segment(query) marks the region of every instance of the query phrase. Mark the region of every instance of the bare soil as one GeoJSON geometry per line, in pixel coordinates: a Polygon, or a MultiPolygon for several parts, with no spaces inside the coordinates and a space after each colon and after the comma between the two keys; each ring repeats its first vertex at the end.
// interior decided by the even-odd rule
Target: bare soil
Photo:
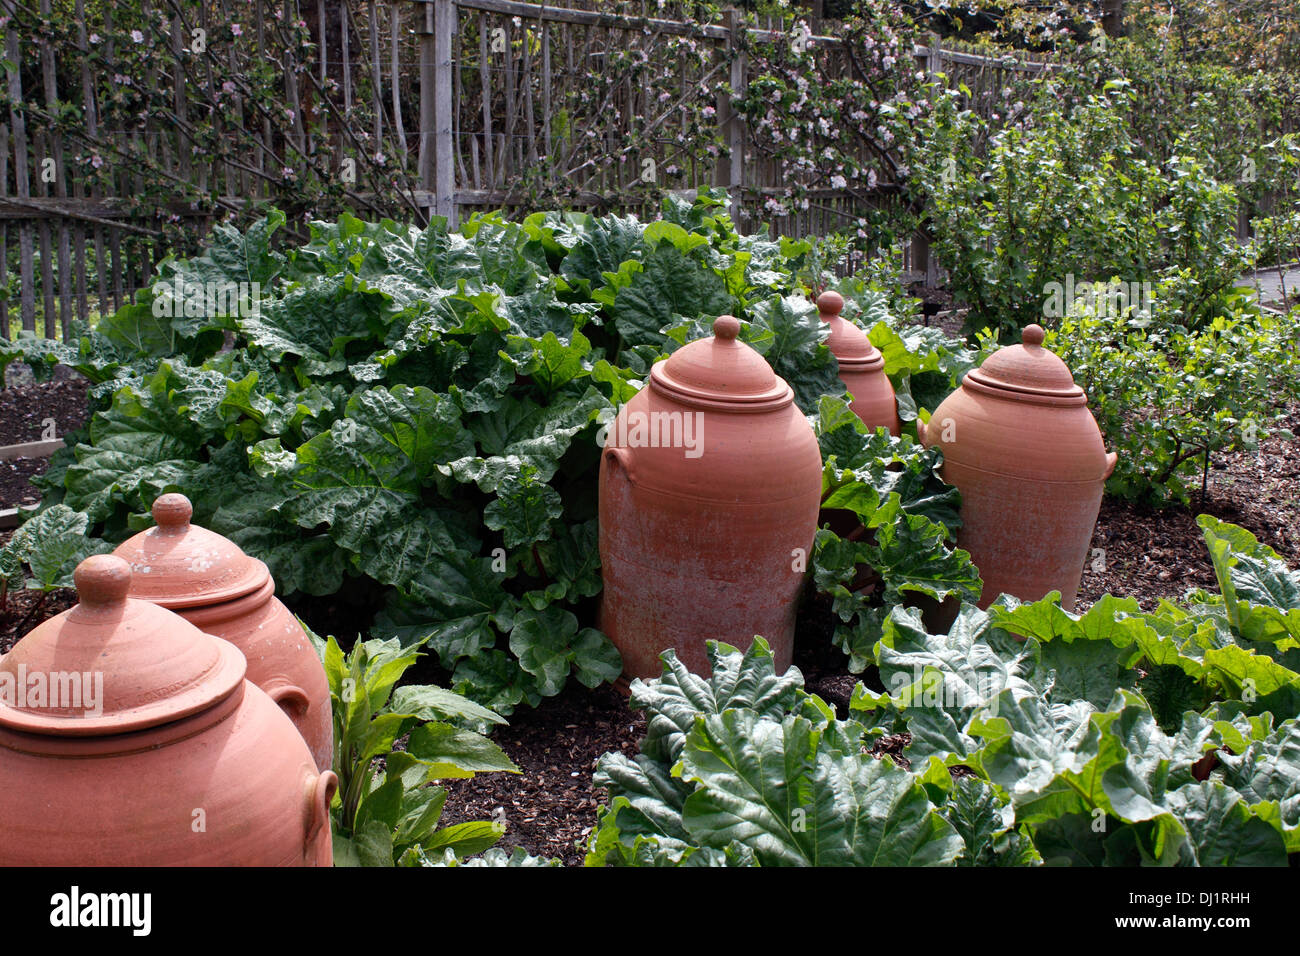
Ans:
{"type": "MultiPolygon", "coordinates": [[[[19,444],[44,440],[50,437],[60,438],[82,427],[88,415],[86,395],[88,384],[84,378],[70,372],[70,377],[60,376],[48,382],[0,389],[0,446],[19,444]]],[[[40,495],[29,480],[44,471],[48,463],[46,458],[20,458],[0,461],[0,510],[37,502],[40,495]]]]}

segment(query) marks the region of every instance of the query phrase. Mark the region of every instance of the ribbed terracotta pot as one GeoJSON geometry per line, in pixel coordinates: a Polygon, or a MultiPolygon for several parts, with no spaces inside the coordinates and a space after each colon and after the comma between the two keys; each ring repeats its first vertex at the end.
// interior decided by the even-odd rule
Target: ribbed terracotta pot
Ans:
{"type": "Polygon", "coordinates": [[[944,399],[924,427],[918,420],[918,433],[922,443],[943,449],[943,478],[962,492],[962,526],[956,543],[969,551],[985,582],[981,605],[986,607],[1003,592],[1025,600],[1037,600],[1052,590],[1060,590],[1064,609],[1074,606],[1105,483],[1117,461],[1115,453],[1106,453],[1100,431],[1066,365],[1043,346],[1044,329],[1034,324],[1023,329],[1022,344],[1001,349],[965,376],[961,387],[944,399]]]}
{"type": "Polygon", "coordinates": [[[317,653],[297,620],[274,595],[275,585],[265,564],[247,555],[226,537],[191,523],[192,505],[183,494],[164,494],[155,501],[151,511],[157,526],[124,541],[113,553],[129,562],[132,569],[131,597],[152,602],[176,612],[202,630],[231,642],[242,651],[248,662],[248,678],[285,710],[308,744],[319,769],[332,767],[332,716],[328,682],[317,653]]]}
{"type": "Polygon", "coordinates": [[[332,771],[318,772],[306,745],[278,705],[245,678],[245,658],[232,644],[203,633],[169,610],[127,597],[131,573],[126,561],[108,554],[87,558],[74,573],[80,604],[34,628],[0,662],[0,750],[0,865],[75,866],[169,866],[174,865],[327,866],[332,863],[329,804],[338,783],[332,771]],[[60,694],[31,699],[37,676],[60,694]],[[15,690],[20,684],[30,689],[21,698],[15,690]]]}
{"type": "Polygon", "coordinates": [[[830,326],[831,332],[826,344],[839,363],[839,377],[853,398],[850,407],[869,428],[885,427],[897,438],[901,429],[894,389],[884,370],[884,358],[858,326],[842,318],[844,298],[835,291],[825,291],[816,299],[821,320],[830,326]]]}
{"type": "Polygon", "coordinates": [[[712,638],[746,649],[759,634],[771,645],[779,670],[791,662],[796,607],[815,535],[821,487],[821,458],[811,425],[793,402],[793,391],[753,349],[737,340],[740,321],[727,315],[714,322],[714,336],[687,344],[665,361],[652,366],[648,385],[624,406],[609,431],[600,466],[599,544],[604,580],[600,626],[622,652],[626,677],[658,677],[662,670],[659,654],[670,647],[692,672],[709,674],[704,642],[712,638]],[[671,440],[674,421],[682,441],[671,440]]]}

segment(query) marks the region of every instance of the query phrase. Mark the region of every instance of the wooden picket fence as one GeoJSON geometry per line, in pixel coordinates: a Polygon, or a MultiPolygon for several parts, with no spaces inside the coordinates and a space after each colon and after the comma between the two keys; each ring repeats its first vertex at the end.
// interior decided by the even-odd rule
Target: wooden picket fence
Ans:
{"type": "MultiPolygon", "coordinates": [[[[75,25],[62,37],[37,29],[52,0],[0,0],[10,24],[5,42],[7,110],[0,110],[0,339],[14,326],[52,338],[68,336],[70,321],[113,312],[149,282],[162,256],[176,251],[178,233],[195,242],[221,217],[279,199],[284,176],[315,168],[338,173],[322,203],[355,208],[361,216],[445,217],[453,223],[474,210],[523,208],[536,198],[527,182],[565,183],[565,207],[652,213],[637,174],[653,159],[661,187],[686,191],[708,183],[730,189],[743,230],[767,223],[780,234],[818,237],[865,213],[861,203],[842,191],[818,190],[807,208],[773,219],[762,204],[784,188],[778,164],[746,158],[746,131],[718,84],[744,89],[748,64],[733,52],[740,31],[783,31],[789,24],[754,25],[732,12],[715,24],[673,19],[657,5],[569,0],[564,7],[504,0],[259,0],[250,5],[251,19],[220,50],[233,75],[270,66],[283,74],[285,113],[279,116],[233,83],[219,109],[195,94],[219,54],[198,49],[200,39],[237,21],[233,0],[143,0],[151,55],[135,61],[135,73],[114,74],[104,66],[124,51],[95,47],[95,29],[112,27],[113,5],[98,7],[102,23],[88,24],[84,0],[75,0],[75,25]],[[672,78],[677,94],[660,105],[629,80],[584,114],[575,110],[576,96],[617,50],[644,53],[648,69],[672,78]],[[673,108],[692,97],[708,97],[729,155],[719,160],[681,153],[673,108]],[[124,84],[166,103],[130,124],[104,107],[124,84]],[[590,161],[595,152],[616,148],[631,134],[639,137],[636,160],[606,168],[590,161]],[[137,197],[157,182],[175,185],[175,198],[145,206],[137,197]],[[292,32],[299,17],[315,48],[306,62],[292,32]],[[73,129],[48,120],[71,104],[83,120],[73,129]],[[708,51],[702,58],[681,55],[688,42],[708,51]],[[208,113],[215,117],[210,132],[201,128],[208,113]]],[[[975,108],[992,108],[1010,77],[1050,67],[1041,57],[991,59],[932,45],[915,50],[916,68],[968,85],[975,108]]],[[[912,243],[906,267],[923,272],[927,261],[923,243],[912,243]]],[[[900,202],[896,184],[882,183],[871,205],[900,202]]],[[[809,43],[834,58],[839,40],[815,35],[809,43]]],[[[308,212],[330,214],[322,208],[292,211],[297,229],[308,212]]]]}

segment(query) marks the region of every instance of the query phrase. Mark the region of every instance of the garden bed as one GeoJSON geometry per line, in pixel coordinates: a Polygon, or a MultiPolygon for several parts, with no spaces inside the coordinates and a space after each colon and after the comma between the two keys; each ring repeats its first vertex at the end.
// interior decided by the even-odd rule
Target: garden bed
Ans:
{"type": "MultiPolygon", "coordinates": [[[[1195,517],[1204,512],[1245,527],[1294,565],[1300,563],[1300,466],[1291,440],[1279,436],[1262,441],[1258,455],[1244,452],[1224,453],[1212,462],[1206,503],[1159,509],[1114,498],[1104,499],[1091,547],[1105,549],[1105,571],[1085,568],[1077,609],[1081,611],[1106,593],[1137,598],[1144,609],[1153,609],[1161,598],[1177,599],[1193,587],[1215,590],[1215,574],[1195,517]]],[[[612,750],[634,755],[645,725],[642,715],[628,709],[626,700],[605,687],[594,692],[572,687],[532,711],[520,710],[492,737],[524,772],[520,775],[491,774],[464,781],[447,781],[446,821],[451,822],[490,818],[498,806],[504,809],[509,827],[499,846],[562,859],[569,865],[581,865],[584,853],[579,847],[596,821],[596,807],[605,800],[603,791],[590,786],[597,757],[612,750]]],[[[873,674],[848,675],[843,654],[831,646],[831,622],[825,611],[811,605],[801,617],[794,664],[804,673],[807,689],[834,705],[842,718],[848,717],[848,697],[857,681],[873,674]]],[[[1282,426],[1300,430],[1300,409],[1292,409],[1282,426]]]]}
{"type": "MultiPolygon", "coordinates": [[[[58,439],[84,425],[88,412],[86,397],[88,382],[70,370],[60,367],[55,377],[46,382],[12,386],[0,390],[0,447],[38,442],[50,435],[52,419],[54,436],[58,439]]],[[[39,493],[30,483],[30,479],[44,472],[48,464],[48,457],[27,456],[10,458],[0,457],[0,510],[33,504],[39,501],[39,493]]],[[[31,374],[17,363],[10,371],[10,379],[24,381],[31,374]]]]}
{"type": "Polygon", "coordinates": [[[84,424],[87,414],[86,394],[88,386],[86,380],[67,369],[60,368],[54,378],[48,381],[0,389],[0,446],[38,441],[47,436],[47,419],[54,419],[54,436],[60,437],[79,428],[84,424]]]}
{"type": "MultiPolygon", "coordinates": [[[[1104,551],[1104,570],[1094,571],[1091,561],[1086,565],[1078,599],[1084,608],[1106,593],[1137,598],[1145,610],[1153,608],[1161,597],[1178,597],[1191,587],[1215,588],[1215,575],[1195,518],[1203,512],[1246,528],[1293,565],[1300,563],[1300,465],[1293,440],[1276,435],[1261,442],[1257,453],[1248,451],[1220,452],[1211,462],[1204,503],[1196,496],[1189,507],[1153,508],[1144,504],[1111,498],[1104,499],[1089,554],[1099,558],[1097,548],[1104,551]]],[[[1300,409],[1293,407],[1280,425],[1294,432],[1300,429],[1300,409]]]]}
{"type": "MultiPolygon", "coordinates": [[[[627,700],[607,685],[591,691],[575,683],[534,709],[519,708],[492,738],[520,768],[521,774],[483,774],[471,780],[447,780],[446,824],[497,817],[503,812],[508,827],[500,845],[581,865],[584,844],[605,794],[591,782],[598,757],[614,750],[633,756],[645,731],[644,716],[628,709],[627,700]]],[[[1196,587],[1215,588],[1215,575],[1194,518],[1205,512],[1245,527],[1293,564],[1300,564],[1300,470],[1291,441],[1279,436],[1264,440],[1257,452],[1221,453],[1211,463],[1205,503],[1160,509],[1114,498],[1104,499],[1092,543],[1094,559],[1104,549],[1104,570],[1085,569],[1079,597],[1080,611],[1106,593],[1135,597],[1146,610],[1196,587]]],[[[830,644],[832,625],[827,609],[814,600],[801,616],[795,663],[805,675],[807,687],[848,717],[848,697],[857,681],[873,674],[849,675],[844,656],[830,644]]],[[[85,417],[85,383],[61,379],[0,392],[0,403],[19,413],[27,424],[5,421],[14,442],[38,437],[42,418],[55,416],[61,432],[79,426],[85,417]]],[[[338,636],[346,646],[374,614],[380,595],[345,591],[328,598],[292,602],[309,623],[338,636]]],[[[0,622],[0,653],[43,620],[74,605],[75,594],[66,588],[43,595],[34,591],[14,593],[0,622]]],[[[0,462],[0,505],[11,507],[39,499],[25,478],[44,470],[45,458],[0,462]],[[10,470],[24,481],[4,483],[10,470]]],[[[448,681],[448,676],[427,657],[403,682],[448,681]]],[[[1292,408],[1282,426],[1300,431],[1300,409],[1292,408]]],[[[0,531],[0,546],[11,532],[0,531]]]]}

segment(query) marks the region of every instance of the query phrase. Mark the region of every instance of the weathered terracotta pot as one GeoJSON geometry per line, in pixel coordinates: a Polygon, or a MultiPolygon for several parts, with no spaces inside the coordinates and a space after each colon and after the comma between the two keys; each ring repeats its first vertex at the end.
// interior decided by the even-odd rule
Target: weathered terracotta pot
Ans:
{"type": "Polygon", "coordinates": [[[151,510],[157,526],[124,541],[113,553],[129,562],[132,570],[131,596],[175,611],[200,629],[231,642],[242,651],[248,663],[248,678],[280,704],[303,736],[320,768],[332,767],[332,715],[328,684],[322,664],[302,626],[274,595],[275,585],[265,564],[247,555],[226,537],[190,523],[193,506],[183,494],[164,494],[155,501],[151,510]]]}
{"type": "Polygon", "coordinates": [[[822,322],[830,324],[831,332],[826,344],[839,363],[839,377],[853,398],[850,407],[869,428],[885,427],[897,438],[901,429],[894,389],[884,370],[884,358],[858,326],[842,318],[844,298],[835,291],[825,291],[816,300],[822,322]]]}
{"type": "Polygon", "coordinates": [[[1105,484],[1116,463],[1116,453],[1106,453],[1098,426],[1086,406],[1086,396],[1060,358],[1042,347],[1044,330],[1031,324],[1023,330],[1022,345],[1003,348],[966,375],[960,388],[945,399],[918,433],[922,443],[943,449],[943,478],[962,492],[962,526],[956,543],[969,551],[983,578],[982,606],[986,607],[1003,592],[1025,600],[1034,600],[1059,589],[1065,609],[1073,608],[1105,484]]]}
{"type": "Polygon", "coordinates": [[[318,773],[305,743],[278,706],[245,678],[245,658],[232,644],[203,633],[178,616],[149,602],[127,599],[131,573],[125,560],[100,554],[84,561],[74,573],[80,604],[38,626],[0,660],[0,747],[0,865],[98,866],[217,865],[331,865],[329,806],[338,782],[332,770],[318,773]],[[31,694],[38,678],[50,692],[37,702],[31,694]]]}
{"type": "Polygon", "coordinates": [[[709,674],[704,641],[714,638],[744,649],[760,634],[770,643],[780,671],[791,662],[796,606],[815,535],[821,484],[821,459],[814,433],[793,400],[793,391],[752,348],[738,341],[739,320],[727,315],[714,322],[714,336],[690,343],[651,369],[649,384],[623,407],[609,431],[600,466],[599,543],[604,581],[600,626],[622,652],[626,677],[656,677],[662,672],[658,654],[671,647],[694,673],[709,674]]]}

